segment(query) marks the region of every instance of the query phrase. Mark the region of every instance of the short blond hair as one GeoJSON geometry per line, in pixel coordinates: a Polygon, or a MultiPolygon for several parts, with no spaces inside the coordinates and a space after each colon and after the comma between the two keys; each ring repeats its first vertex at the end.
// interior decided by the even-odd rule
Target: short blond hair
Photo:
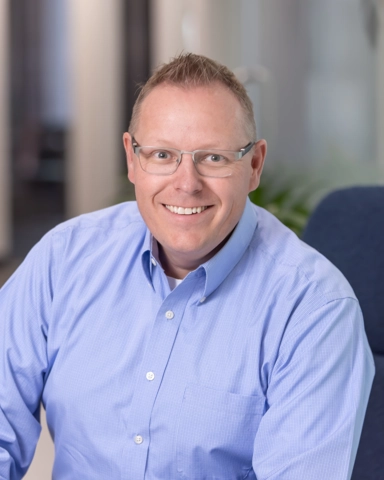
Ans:
{"type": "Polygon", "coordinates": [[[160,66],[143,86],[133,107],[129,130],[133,135],[137,127],[141,106],[143,101],[155,87],[162,84],[166,84],[186,88],[190,88],[211,85],[215,83],[220,83],[233,93],[240,103],[243,109],[245,116],[245,127],[252,140],[256,141],[256,126],[254,117],[253,106],[245,88],[230,69],[223,65],[205,56],[191,53],[184,53],[174,58],[168,63],[160,66]]]}

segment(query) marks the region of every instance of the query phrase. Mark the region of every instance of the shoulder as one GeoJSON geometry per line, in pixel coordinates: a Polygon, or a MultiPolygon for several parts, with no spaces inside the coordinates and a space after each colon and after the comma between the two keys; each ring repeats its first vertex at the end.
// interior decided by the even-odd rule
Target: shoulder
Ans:
{"type": "Polygon", "coordinates": [[[75,231],[84,232],[88,229],[95,229],[113,231],[124,229],[131,225],[137,224],[141,225],[144,224],[143,220],[139,212],[136,202],[124,202],[116,205],[97,211],[75,217],[60,224],[50,231],[50,235],[59,234],[69,229],[75,231]]]}
{"type": "Polygon", "coordinates": [[[136,249],[142,245],[146,236],[147,228],[139,212],[136,202],[125,202],[114,206],[73,218],[58,225],[46,234],[31,251],[27,258],[48,267],[70,265],[78,267],[84,265],[84,258],[96,255],[104,255],[104,259],[116,256],[117,247],[121,250],[125,249],[128,255],[129,250],[136,249]]]}
{"type": "Polygon", "coordinates": [[[320,305],[339,298],[356,298],[352,288],[343,275],[332,263],[321,254],[298,238],[291,230],[286,227],[275,217],[264,209],[254,206],[257,212],[258,220],[258,225],[250,245],[250,249],[254,257],[266,268],[271,269],[271,275],[281,279],[283,274],[285,281],[289,286],[317,294],[320,305]]]}
{"type": "MultiPolygon", "coordinates": [[[[265,328],[277,341],[279,357],[286,360],[297,349],[298,342],[310,356],[312,347],[324,335],[337,329],[344,332],[344,337],[364,339],[363,321],[360,306],[352,288],[342,273],[325,257],[302,241],[290,230],[266,210],[256,207],[259,222],[250,245],[249,254],[250,260],[247,264],[248,282],[252,279],[257,300],[255,307],[263,306],[266,320],[265,328]]],[[[337,342],[337,335],[330,333],[330,338],[337,342]]]]}
{"type": "Polygon", "coordinates": [[[120,235],[122,231],[128,232],[132,234],[146,231],[146,227],[138,209],[136,202],[124,202],[116,205],[97,211],[75,217],[60,224],[51,230],[46,236],[49,239],[55,239],[63,237],[69,237],[79,242],[90,241],[94,243],[100,239],[113,238],[120,235]]]}

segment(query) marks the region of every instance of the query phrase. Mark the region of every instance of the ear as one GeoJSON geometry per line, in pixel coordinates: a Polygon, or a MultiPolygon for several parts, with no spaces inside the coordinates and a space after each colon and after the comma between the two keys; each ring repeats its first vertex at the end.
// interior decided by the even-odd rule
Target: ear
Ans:
{"type": "Polygon", "coordinates": [[[261,175],[267,151],[267,142],[263,139],[257,142],[253,148],[253,155],[251,163],[252,172],[249,185],[249,192],[253,191],[259,186],[260,180],[261,175]]]}
{"type": "Polygon", "coordinates": [[[131,135],[127,132],[125,132],[123,136],[123,141],[124,147],[126,154],[126,158],[128,170],[128,178],[133,184],[135,183],[135,179],[134,170],[135,169],[133,155],[134,157],[134,154],[132,144],[132,139],[131,135]]]}

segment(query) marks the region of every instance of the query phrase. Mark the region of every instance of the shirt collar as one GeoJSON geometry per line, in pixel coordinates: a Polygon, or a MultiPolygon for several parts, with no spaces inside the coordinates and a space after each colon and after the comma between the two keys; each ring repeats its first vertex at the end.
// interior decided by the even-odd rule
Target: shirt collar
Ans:
{"type": "Polygon", "coordinates": [[[218,253],[207,262],[202,264],[200,268],[204,268],[206,273],[204,297],[208,297],[225,279],[232,270],[238,263],[248,247],[255,231],[258,221],[256,209],[252,205],[251,201],[247,199],[244,211],[240,220],[231,236],[224,246],[220,249],[218,253]]]}
{"type": "MultiPolygon", "coordinates": [[[[197,270],[203,270],[206,276],[204,292],[204,297],[208,297],[224,280],[239,261],[248,247],[258,223],[257,213],[249,199],[247,199],[244,211],[240,220],[229,239],[214,257],[200,266],[197,270]]],[[[148,228],[145,237],[141,250],[142,265],[147,278],[152,286],[152,275],[153,265],[151,259],[156,257],[156,253],[153,248],[154,240],[148,228]]]]}
{"type": "Polygon", "coordinates": [[[152,234],[147,227],[146,233],[142,247],[140,253],[141,256],[143,269],[148,281],[153,287],[152,278],[152,273],[154,265],[153,265],[151,260],[154,256],[152,251],[153,249],[154,240],[152,234]]]}

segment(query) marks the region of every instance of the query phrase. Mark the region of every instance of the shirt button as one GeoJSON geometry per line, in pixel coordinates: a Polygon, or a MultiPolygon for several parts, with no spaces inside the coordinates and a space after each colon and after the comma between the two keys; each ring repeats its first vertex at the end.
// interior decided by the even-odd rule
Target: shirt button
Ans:
{"type": "Polygon", "coordinates": [[[165,315],[167,319],[173,319],[174,317],[174,313],[170,310],[168,311],[167,311],[165,315]]]}
{"type": "Polygon", "coordinates": [[[154,266],[158,265],[157,264],[157,262],[156,261],[152,256],[151,261],[154,266]]]}
{"type": "Polygon", "coordinates": [[[206,299],[206,297],[202,297],[200,300],[200,303],[203,303],[206,299]]]}
{"type": "Polygon", "coordinates": [[[154,380],[155,376],[153,372],[147,372],[146,377],[146,379],[150,381],[154,380]]]}
{"type": "Polygon", "coordinates": [[[134,438],[134,442],[138,445],[142,444],[143,442],[143,437],[140,435],[136,435],[134,438]]]}

